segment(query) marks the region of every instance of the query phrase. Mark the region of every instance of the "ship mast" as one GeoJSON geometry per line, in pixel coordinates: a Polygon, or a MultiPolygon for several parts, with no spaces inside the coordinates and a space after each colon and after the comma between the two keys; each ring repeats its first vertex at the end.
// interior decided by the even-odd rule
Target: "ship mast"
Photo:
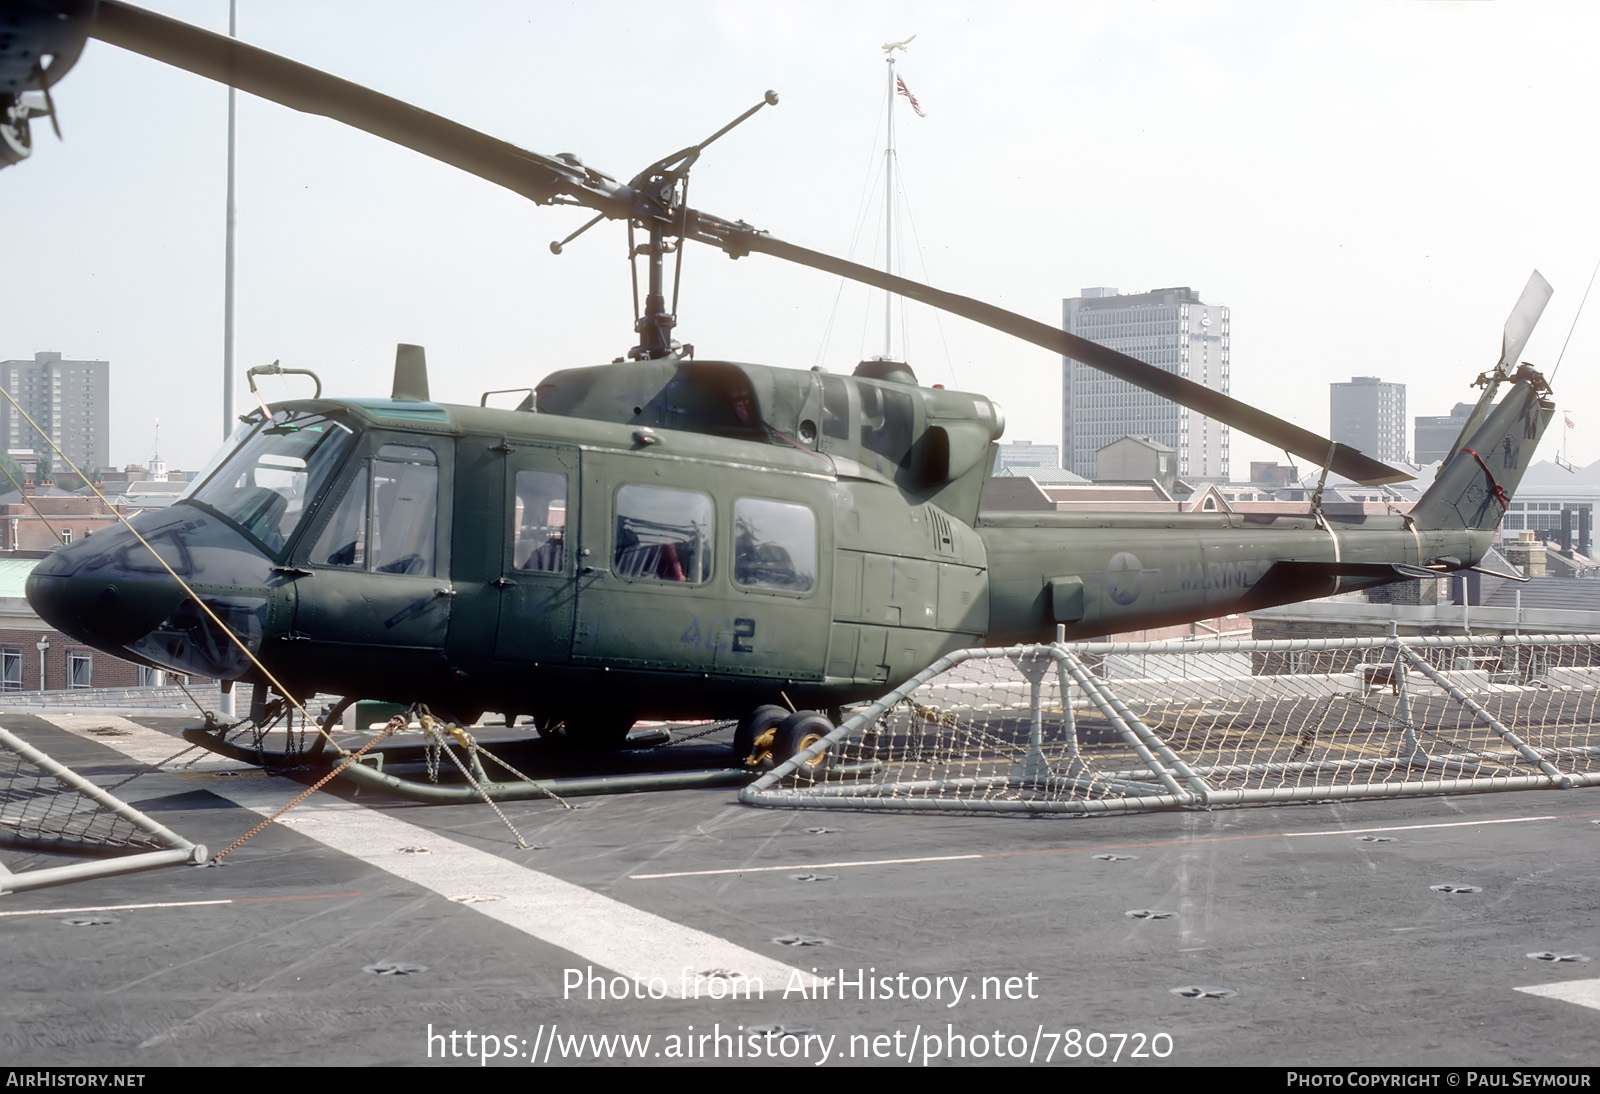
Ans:
{"type": "MultiPolygon", "coordinates": [[[[894,131],[895,100],[899,84],[895,64],[895,50],[903,51],[917,35],[913,35],[901,41],[886,43],[882,46],[887,66],[886,105],[887,131],[885,153],[885,194],[884,205],[885,231],[884,272],[893,276],[894,178],[896,162],[894,131]]],[[[893,361],[892,342],[892,318],[894,293],[885,289],[885,317],[883,359],[893,361]]]]}
{"type": "MultiPolygon", "coordinates": [[[[894,115],[896,84],[895,58],[893,54],[894,45],[885,46],[888,79],[886,104],[887,132],[885,152],[885,237],[884,272],[893,275],[892,261],[893,253],[893,207],[895,154],[894,141],[894,115]]],[[[883,356],[887,359],[892,359],[892,313],[893,293],[885,289],[885,319],[883,356]]]]}

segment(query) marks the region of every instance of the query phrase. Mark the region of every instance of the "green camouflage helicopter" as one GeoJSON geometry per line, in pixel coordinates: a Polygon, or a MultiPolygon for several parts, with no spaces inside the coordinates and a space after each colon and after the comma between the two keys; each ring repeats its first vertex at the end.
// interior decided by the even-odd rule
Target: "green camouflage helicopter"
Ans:
{"type": "MultiPolygon", "coordinates": [[[[614,219],[643,234],[649,286],[628,360],[550,374],[513,410],[432,402],[420,349],[401,347],[390,397],[288,401],[255,413],[176,505],[132,519],[181,584],[126,530],[108,530],[52,553],[29,577],[28,598],[43,618],[73,638],[140,664],[265,686],[267,669],[289,695],[331,694],[423,702],[467,720],[486,710],[529,716],[595,745],[619,746],[637,719],[741,718],[735,749],[747,760],[756,741],[781,759],[827,731],[825,711],[881,694],[953,649],[1156,627],[1477,568],[1555,410],[1542,375],[1516,360],[1550,292],[1537,274],[1508,322],[1501,358],[1441,475],[1409,514],[1335,520],[1313,504],[1305,515],[988,513],[979,508],[1004,416],[987,397],[920,385],[907,365],[869,360],[849,376],[699,358],[675,340],[664,286],[664,256],[689,239],[738,257],[759,252],[890,290],[1082,361],[1364,484],[1400,481],[1406,474],[1184,378],[1011,312],[786,243],[749,225],[686,206],[686,177],[706,145],[777,97],[772,95],[705,141],[657,161],[624,184],[569,157],[543,157],[268,52],[117,2],[5,0],[0,13],[43,13],[38,39],[71,56],[85,33],[300,110],[333,117],[546,204],[580,205],[614,219]],[[238,634],[249,657],[217,625],[238,634]]],[[[26,150],[27,110],[8,107],[13,146],[26,150]]]]}

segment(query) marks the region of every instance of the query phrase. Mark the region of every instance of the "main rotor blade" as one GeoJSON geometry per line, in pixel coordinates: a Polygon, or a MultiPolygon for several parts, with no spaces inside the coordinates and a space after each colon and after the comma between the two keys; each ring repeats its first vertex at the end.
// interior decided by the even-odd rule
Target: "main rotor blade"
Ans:
{"type": "Polygon", "coordinates": [[[253,46],[114,0],[100,0],[91,35],[107,42],[303,112],[329,117],[456,167],[543,204],[562,197],[614,219],[657,220],[670,232],[719,246],[735,257],[753,250],[898,293],[1070,357],[1224,423],[1360,483],[1372,485],[1409,480],[1406,473],[1199,384],[1067,332],[974,299],[950,293],[778,240],[742,222],[728,222],[694,210],[660,212],[638,192],[579,164],[530,152],[399,100],[253,46]]]}
{"type": "Polygon", "coordinates": [[[1366,486],[1408,481],[1412,476],[1340,443],[1336,443],[1271,414],[1185,378],[1044,323],[971,298],[940,290],[748,230],[734,232],[712,229],[704,240],[735,252],[746,250],[764,253],[884,289],[974,321],[1074,359],[1249,434],[1366,486]],[[731,236],[738,240],[731,246],[721,241],[731,236]]]}
{"type": "Polygon", "coordinates": [[[1518,359],[1553,292],[1552,286],[1535,269],[1504,327],[1502,354],[1497,368],[1502,374],[1515,367],[1518,359]]]}

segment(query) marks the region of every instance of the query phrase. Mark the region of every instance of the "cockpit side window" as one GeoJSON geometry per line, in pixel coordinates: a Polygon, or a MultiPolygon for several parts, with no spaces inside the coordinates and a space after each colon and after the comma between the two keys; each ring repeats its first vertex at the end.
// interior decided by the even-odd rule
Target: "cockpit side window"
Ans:
{"type": "Polygon", "coordinates": [[[373,498],[371,536],[372,569],[377,572],[432,576],[436,571],[435,548],[437,536],[438,492],[439,475],[437,458],[430,448],[406,445],[383,445],[373,465],[373,498]]]}
{"type": "Polygon", "coordinates": [[[263,543],[270,552],[280,551],[299,526],[311,501],[320,496],[354,438],[351,430],[339,422],[317,415],[304,415],[262,424],[241,439],[211,476],[184,497],[208,506],[263,543]]]}
{"type": "Polygon", "coordinates": [[[439,474],[437,455],[427,446],[384,444],[373,458],[360,466],[308,558],[314,564],[409,575],[432,576],[438,571],[436,554],[439,474]]]}
{"type": "Polygon", "coordinates": [[[359,469],[330,521],[319,537],[310,557],[310,561],[317,564],[365,569],[367,554],[367,512],[369,496],[368,469],[364,463],[359,469]]]}

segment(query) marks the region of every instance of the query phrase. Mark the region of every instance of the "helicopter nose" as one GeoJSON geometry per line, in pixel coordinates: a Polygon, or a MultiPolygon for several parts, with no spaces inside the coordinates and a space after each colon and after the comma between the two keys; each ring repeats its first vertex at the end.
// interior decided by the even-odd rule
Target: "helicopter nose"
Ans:
{"type": "Polygon", "coordinates": [[[193,604],[193,595],[178,579],[205,590],[201,599],[229,611],[230,593],[250,593],[250,599],[241,611],[260,619],[271,575],[271,560],[228,524],[181,502],[166,510],[137,515],[130,522],[140,535],[126,528],[109,528],[51,553],[36,566],[26,581],[26,598],[44,622],[71,638],[112,654],[211,676],[224,666],[211,657],[204,668],[186,663],[196,658],[188,640],[207,627],[206,618],[193,604]]]}
{"type": "Polygon", "coordinates": [[[49,626],[76,640],[110,652],[154,630],[185,596],[177,583],[167,573],[135,572],[119,562],[122,547],[138,543],[127,532],[106,530],[91,538],[56,550],[28,575],[25,592],[30,605],[49,626]]]}

